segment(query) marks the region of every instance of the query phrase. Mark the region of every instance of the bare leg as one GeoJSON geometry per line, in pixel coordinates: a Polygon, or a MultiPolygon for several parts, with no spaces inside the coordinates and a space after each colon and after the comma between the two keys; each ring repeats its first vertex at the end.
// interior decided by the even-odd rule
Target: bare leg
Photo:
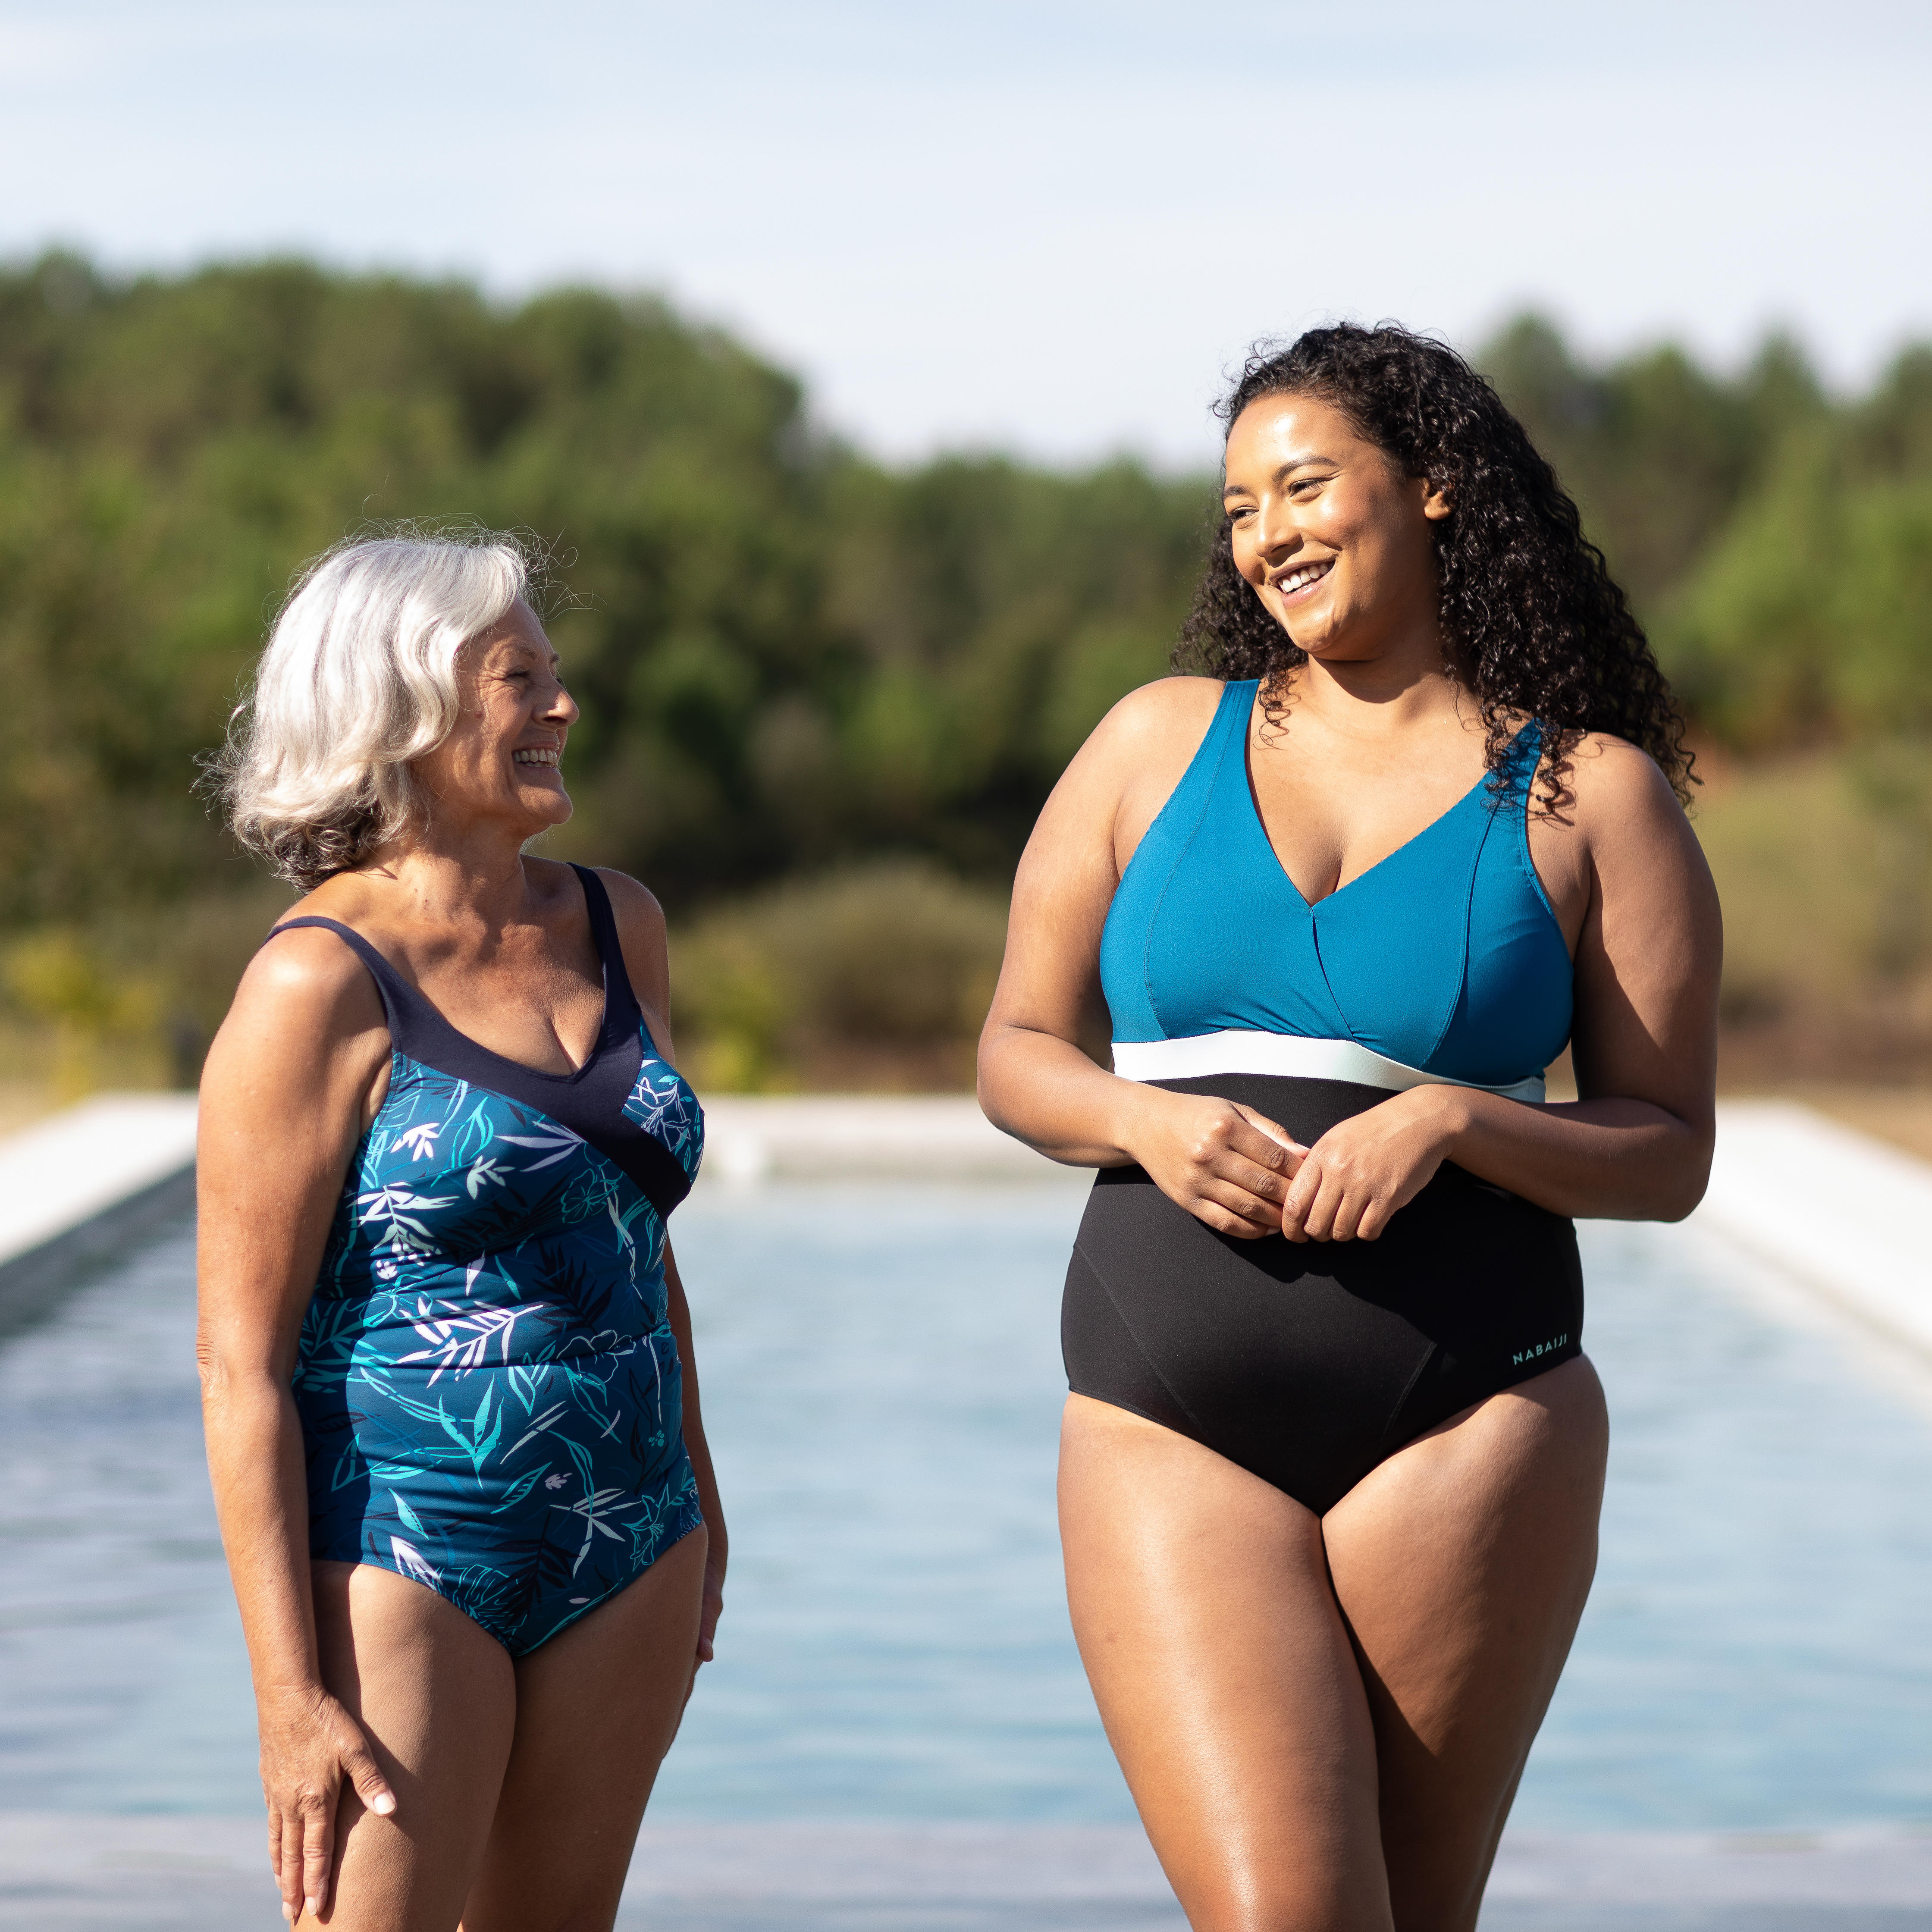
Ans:
{"type": "Polygon", "coordinates": [[[1566,1659],[1594,1574],[1607,1439],[1605,1405],[1594,1367],[1580,1359],[1498,1394],[1422,1437],[1376,1469],[1330,1512],[1322,1524],[1336,1592],[1355,1641],[1375,1724],[1382,1793],[1382,1834],[1396,1927],[1408,1932],[1473,1932],[1487,1874],[1524,1762],[1566,1659]]]}
{"type": "Polygon", "coordinates": [[[1076,1395],[1068,1399],[1063,1429],[1060,1488],[1061,1526],[1073,1627],[1104,1723],[1150,1838],[1196,1932],[1384,1932],[1391,1922],[1379,1844],[1375,1738],[1364,1684],[1328,1579],[1319,1520],[1294,1500],[1198,1444],[1126,1412],[1076,1395]]]}
{"type": "Polygon", "coordinates": [[[701,1527],[667,1550],[640,1579],[516,1663],[516,1727],[493,1830],[462,1916],[464,1932],[609,1932],[617,1908],[640,1822],[659,1766],[676,1733],[694,1670],[706,1536],[701,1527]]]}
{"type": "Polygon", "coordinates": [[[514,1729],[516,1688],[508,1654],[470,1619],[426,1586],[374,1566],[321,1562],[314,1570],[320,1654],[324,1682],[362,1724],[398,1802],[392,1818],[365,1813],[350,1790],[343,1792],[338,1870],[324,1923],[343,1932],[452,1932],[488,1840],[514,1729]]]}
{"type": "Polygon", "coordinates": [[[1157,1850],[1197,1932],[1468,1932],[1522,1765],[1568,1648],[1591,1579],[1606,1435],[1600,1391],[1589,1364],[1580,1361],[1480,1404],[1389,1459],[1320,1522],[1298,1504],[1197,1444],[1106,1405],[1070,1398],[1063,1436],[1060,1514],[1076,1630],[1108,1731],[1157,1850]]]}

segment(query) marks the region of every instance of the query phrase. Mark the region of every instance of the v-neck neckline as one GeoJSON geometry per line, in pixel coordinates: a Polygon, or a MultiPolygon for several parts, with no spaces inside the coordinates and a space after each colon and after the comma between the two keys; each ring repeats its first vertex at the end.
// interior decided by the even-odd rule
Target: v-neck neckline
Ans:
{"type": "Polygon", "coordinates": [[[583,1081],[593,1072],[611,1043],[612,1026],[610,970],[608,962],[604,962],[604,1002],[597,1034],[584,1061],[567,1072],[555,1072],[529,1064],[492,1049],[458,1027],[420,988],[404,980],[401,982],[440,1025],[472,1051],[524,1076],[561,1084],[574,1084],[583,1081]]]}
{"type": "MultiPolygon", "coordinates": [[[[372,968],[380,962],[379,979],[386,975],[393,993],[406,1002],[413,1002],[434,1029],[437,1028],[466,1050],[515,1073],[556,1086],[574,1086],[588,1078],[613,1046],[618,999],[613,970],[624,970],[621,958],[614,964],[608,952],[596,909],[590,905],[589,889],[580,884],[590,917],[593,946],[599,961],[603,998],[598,1030],[584,1062],[563,1072],[535,1066],[490,1048],[458,1026],[418,983],[404,974],[367,935],[338,920],[321,915],[304,915],[279,922],[271,934],[296,926],[322,926],[334,928],[361,950],[372,968]]],[[[656,1043],[640,1014],[640,1028],[649,1050],[656,1056],[656,1043]]],[[[396,1042],[396,1050],[410,1058],[407,1049],[396,1042]]]]}
{"type": "Polygon", "coordinates": [[[1318,908],[1354,889],[1420,842],[1463,809],[1494,775],[1486,770],[1466,791],[1438,815],[1360,874],[1312,901],[1305,895],[1283,862],[1268,830],[1256,785],[1250,756],[1253,730],[1253,706],[1259,695],[1258,687],[1242,722],[1240,744],[1244,785],[1252,821],[1278,873],[1306,912],[1313,917],[1318,908]]]}
{"type": "MultiPolygon", "coordinates": [[[[595,950],[599,960],[603,998],[598,1030],[584,1060],[567,1072],[556,1072],[530,1065],[493,1049],[456,1025],[419,986],[397,974],[398,979],[440,1024],[471,1050],[526,1076],[561,1085],[574,1085],[584,1081],[594,1071],[611,1045],[614,1001],[614,963],[607,952],[596,908],[591,904],[589,888],[580,880],[595,950]]],[[[614,970],[623,970],[620,960],[614,970]]]]}

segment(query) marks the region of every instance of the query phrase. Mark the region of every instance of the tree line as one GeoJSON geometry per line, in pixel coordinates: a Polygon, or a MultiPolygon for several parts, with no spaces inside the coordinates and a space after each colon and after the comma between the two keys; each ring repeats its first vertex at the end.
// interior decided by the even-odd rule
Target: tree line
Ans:
{"type": "MultiPolygon", "coordinates": [[[[657,299],[572,286],[502,306],[460,282],[333,273],[296,260],[120,279],[71,254],[0,268],[0,671],[13,698],[13,752],[0,776],[0,938],[21,946],[194,906],[206,926],[226,898],[260,884],[193,792],[197,758],[217,742],[278,601],[302,561],[356,527],[393,519],[469,519],[534,532],[555,560],[549,621],[585,712],[570,758],[578,817],[554,849],[622,866],[651,881],[678,919],[780,882],[886,856],[998,890],[1063,764],[1109,703],[1162,670],[1216,515],[1213,478],[1164,476],[1126,460],[1066,472],[983,455],[890,468],[816,428],[795,378],[657,299]]],[[[1580,357],[1546,320],[1523,317],[1477,352],[1574,492],[1685,698],[1701,742],[1750,758],[1932,731],[1932,346],[1906,348],[1864,395],[1831,395],[1793,342],[1774,337],[1741,370],[1717,371],[1668,344],[1603,363],[1580,357]]]]}

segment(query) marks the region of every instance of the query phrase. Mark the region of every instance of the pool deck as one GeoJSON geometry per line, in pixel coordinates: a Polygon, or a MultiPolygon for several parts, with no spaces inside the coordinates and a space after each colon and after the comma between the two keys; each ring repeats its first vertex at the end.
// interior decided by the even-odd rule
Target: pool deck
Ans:
{"type": "MultiPolygon", "coordinates": [[[[686,1824],[646,1825],[617,1923],[662,1932],[1185,1932],[1185,1924],[1142,1834],[1135,1827],[1004,1825],[686,1824]]],[[[1510,1835],[1500,1853],[1482,1921],[1486,1932],[1904,1932],[1932,1914],[1932,1835],[1867,1829],[1818,1834],[1510,1835]]],[[[237,1932],[280,1923],[258,1819],[0,1814],[0,1928],[71,1932],[237,1932]]]]}
{"type": "MultiPolygon", "coordinates": [[[[683,1932],[1184,1932],[1184,1924],[1142,1834],[1133,1827],[952,1824],[652,1823],[645,1828],[619,1924],[683,1932]]],[[[1482,1919],[1488,1932],[1896,1932],[1932,1925],[1932,1831],[1876,1827],[1819,1832],[1505,1836],[1482,1919]]],[[[1718,1154],[1697,1226],[1768,1261],[1836,1316],[1924,1364],[1932,1360],[1932,1166],[1788,1101],[1732,1101],[1720,1106],[1718,1154]]],[[[0,1140],[0,1336],[45,1311],[76,1276],[191,1204],[195,1103],[190,1096],[104,1095],[0,1140]]],[[[0,1928],[219,1931],[279,1924],[257,1819],[0,1814],[0,1928]]],[[[754,1187],[770,1180],[1075,1180],[990,1126],[964,1096],[722,1096],[711,1103],[707,1188],[754,1187]]]]}
{"type": "Polygon", "coordinates": [[[1932,1360],[1932,1166],[1792,1101],[1737,1101],[1720,1104],[1718,1150],[1708,1192],[1694,1220],[1776,1267],[1882,1337],[1932,1360]]]}
{"type": "Polygon", "coordinates": [[[0,1139],[0,1336],[30,1321],[58,1300],[68,1283],[92,1261],[112,1255],[192,1204],[196,1108],[194,1096],[173,1093],[100,1095],[0,1139]]]}

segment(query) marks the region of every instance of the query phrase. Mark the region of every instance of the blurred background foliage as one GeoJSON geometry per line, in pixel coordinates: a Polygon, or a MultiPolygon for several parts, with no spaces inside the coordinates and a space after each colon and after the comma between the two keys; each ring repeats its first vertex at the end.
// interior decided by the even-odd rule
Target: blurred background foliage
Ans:
{"type": "MultiPolygon", "coordinates": [[[[550,626],[586,712],[570,755],[577,817],[545,849],[626,867],[652,884],[671,913],[682,1026],[703,1076],[718,1086],[959,1084],[998,962],[1010,868],[1046,789],[1108,704],[1162,671],[1212,524],[1211,478],[1160,477],[1126,460],[1066,474],[981,454],[888,470],[824,434],[791,377],[656,301],[566,288],[504,308],[462,284],[340,275],[289,260],[122,281],[59,254],[0,272],[0,672],[13,698],[14,751],[0,777],[0,1078],[87,1086],[189,1080],[247,953],[286,898],[236,855],[190,790],[294,570],[366,520],[451,517],[526,528],[555,543],[560,568],[550,626]]],[[[1709,782],[1697,818],[1724,888],[1732,939],[1726,1004],[1734,1071],[1932,1072],[1932,348],[1908,349],[1865,396],[1827,395],[1796,344],[1778,338],[1729,376],[1666,346],[1606,364],[1581,361],[1547,321],[1522,318],[1479,357],[1560,469],[1690,704],[1709,782]]]]}

